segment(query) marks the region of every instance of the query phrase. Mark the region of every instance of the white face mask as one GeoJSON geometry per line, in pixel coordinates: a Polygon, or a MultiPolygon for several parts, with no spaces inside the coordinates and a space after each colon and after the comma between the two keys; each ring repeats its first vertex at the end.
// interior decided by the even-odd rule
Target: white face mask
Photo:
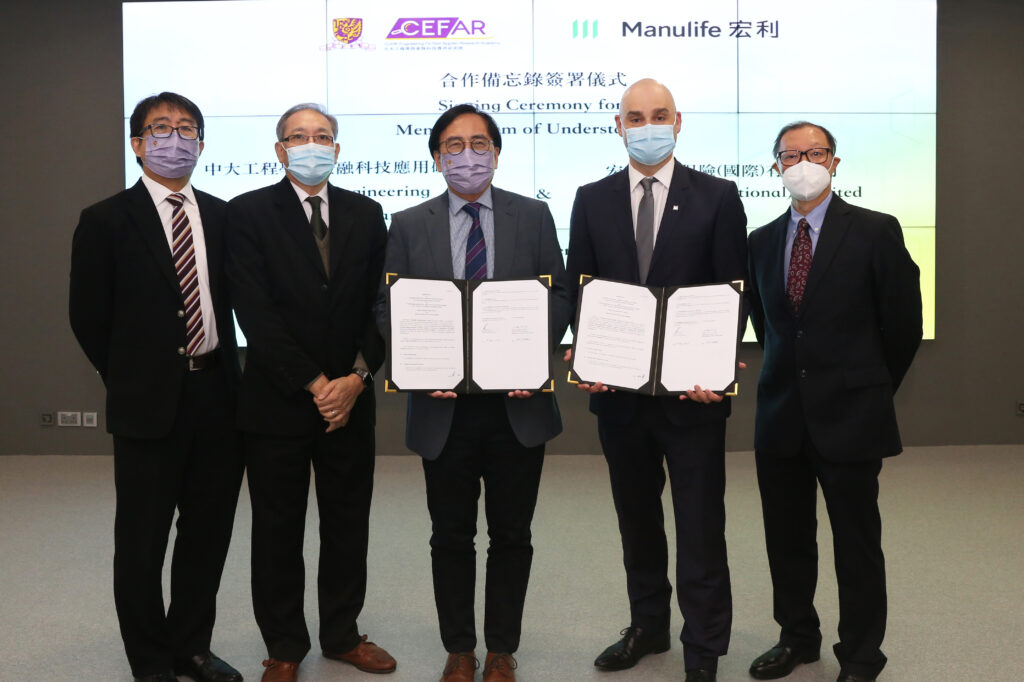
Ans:
{"type": "Polygon", "coordinates": [[[831,170],[835,161],[833,157],[833,161],[828,168],[821,165],[805,160],[785,169],[782,175],[783,184],[795,199],[803,202],[817,197],[829,187],[831,179],[831,170]]]}

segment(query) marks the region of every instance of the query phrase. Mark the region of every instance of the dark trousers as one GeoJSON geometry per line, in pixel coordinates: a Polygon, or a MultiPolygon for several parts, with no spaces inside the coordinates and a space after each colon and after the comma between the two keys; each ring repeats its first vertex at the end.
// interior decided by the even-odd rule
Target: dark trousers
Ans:
{"type": "Polygon", "coordinates": [[[447,652],[472,651],[477,643],[474,614],[476,560],[474,543],[482,478],[485,488],[485,509],[489,539],[485,588],[484,639],[488,651],[514,653],[520,642],[522,617],[533,554],[531,528],[543,463],[544,445],[524,447],[517,440],[509,425],[502,395],[458,396],[450,434],[438,460],[423,462],[428,506],[432,522],[431,553],[434,590],[442,642],[447,652]]]}
{"type": "Polygon", "coordinates": [[[186,375],[174,424],[168,436],[154,440],[113,436],[116,500],[114,574],[115,603],[125,649],[133,674],[138,677],[171,670],[174,662],[209,650],[215,618],[216,597],[231,536],[243,466],[233,422],[234,416],[221,366],[186,375]],[[170,604],[165,613],[162,584],[162,569],[175,508],[179,513],[171,567],[170,604]]]}
{"type": "Polygon", "coordinates": [[[725,508],[724,419],[684,428],[669,422],[657,398],[644,398],[638,406],[635,419],[628,425],[615,424],[599,417],[599,434],[609,469],[612,492],[619,523],[632,624],[654,633],[670,629],[672,587],[668,578],[668,555],[661,496],[666,481],[665,464],[669,473],[676,530],[677,559],[676,572],[677,599],[685,622],[680,637],[683,644],[686,670],[702,667],[717,669],[717,658],[727,653],[732,619],[732,602],[725,536],[725,508]]]}
{"type": "Polygon", "coordinates": [[[320,521],[320,544],[318,573],[319,639],[322,650],[339,654],[353,649],[360,641],[356,620],[363,606],[366,588],[369,513],[373,484],[374,460],[374,436],[372,427],[351,425],[326,434],[319,428],[309,435],[292,437],[245,433],[244,440],[253,518],[252,531],[252,590],[255,617],[270,656],[281,661],[300,662],[312,646],[303,610],[305,577],[303,549],[311,466],[313,471],[320,521]]]}
{"type": "Polygon", "coordinates": [[[813,604],[818,568],[816,501],[818,484],[823,493],[832,530],[840,609],[839,642],[833,649],[843,671],[873,678],[881,671],[887,660],[880,649],[886,626],[886,595],[884,559],[881,546],[881,523],[878,505],[878,477],[881,467],[881,459],[850,463],[826,462],[805,435],[801,451],[794,456],[780,457],[758,453],[756,459],[774,601],[774,618],[781,627],[780,641],[785,645],[802,650],[818,651],[821,643],[820,621],[813,604]]]}

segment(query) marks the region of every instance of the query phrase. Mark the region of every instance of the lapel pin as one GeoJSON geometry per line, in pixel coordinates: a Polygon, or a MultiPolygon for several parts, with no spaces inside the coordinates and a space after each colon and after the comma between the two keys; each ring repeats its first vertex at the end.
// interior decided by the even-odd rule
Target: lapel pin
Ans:
{"type": "Polygon", "coordinates": [[[673,205],[672,210],[674,211],[678,211],[678,205],[673,205]]]}

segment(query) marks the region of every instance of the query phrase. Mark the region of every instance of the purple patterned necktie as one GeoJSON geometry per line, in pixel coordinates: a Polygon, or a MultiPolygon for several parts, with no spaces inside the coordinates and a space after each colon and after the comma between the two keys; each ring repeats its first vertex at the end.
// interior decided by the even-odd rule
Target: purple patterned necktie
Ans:
{"type": "Polygon", "coordinates": [[[480,220],[480,213],[481,203],[466,203],[463,209],[472,217],[472,223],[466,245],[465,280],[487,279],[486,247],[480,220]]]}
{"type": "Polygon", "coordinates": [[[196,259],[191,227],[188,217],[183,207],[185,198],[181,193],[172,193],[166,199],[173,205],[172,220],[172,257],[183,296],[185,309],[187,354],[192,357],[205,338],[201,306],[199,284],[196,259]]]}
{"type": "Polygon", "coordinates": [[[794,313],[798,312],[804,296],[808,275],[812,259],[812,245],[809,233],[810,226],[806,219],[801,218],[798,224],[798,230],[792,248],[787,280],[787,295],[794,313]]]}

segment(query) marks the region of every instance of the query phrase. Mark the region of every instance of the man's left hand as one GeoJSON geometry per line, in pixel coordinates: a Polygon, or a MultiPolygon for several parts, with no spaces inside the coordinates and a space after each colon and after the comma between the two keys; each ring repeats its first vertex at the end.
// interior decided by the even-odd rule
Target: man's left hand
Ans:
{"type": "Polygon", "coordinates": [[[361,378],[353,373],[330,381],[314,398],[314,402],[323,418],[328,424],[327,433],[347,425],[353,405],[365,387],[361,378]]]}
{"type": "MultiPolygon", "coordinates": [[[[687,391],[683,394],[679,396],[679,400],[692,400],[703,404],[718,403],[722,402],[724,396],[717,394],[710,390],[702,389],[699,385],[695,385],[693,390],[687,391]]],[[[746,369],[747,365],[743,362],[738,362],[738,368],[741,370],[746,369]]]]}

